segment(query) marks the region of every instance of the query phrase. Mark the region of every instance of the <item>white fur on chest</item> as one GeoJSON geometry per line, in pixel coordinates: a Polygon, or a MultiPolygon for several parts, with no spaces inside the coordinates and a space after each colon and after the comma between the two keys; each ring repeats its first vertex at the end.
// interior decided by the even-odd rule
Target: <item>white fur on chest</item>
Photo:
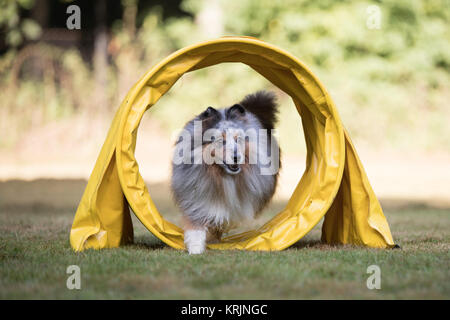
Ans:
{"type": "Polygon", "coordinates": [[[215,225],[221,225],[228,223],[247,221],[253,218],[254,214],[254,209],[251,201],[244,195],[239,195],[233,177],[228,176],[224,176],[222,181],[223,183],[223,197],[217,197],[217,194],[213,197],[203,197],[200,206],[202,206],[203,210],[204,219],[215,225]]]}

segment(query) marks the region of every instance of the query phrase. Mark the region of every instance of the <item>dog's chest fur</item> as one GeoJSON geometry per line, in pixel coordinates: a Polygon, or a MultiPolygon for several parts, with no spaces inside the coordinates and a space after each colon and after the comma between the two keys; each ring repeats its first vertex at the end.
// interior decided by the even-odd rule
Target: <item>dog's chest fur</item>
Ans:
{"type": "Polygon", "coordinates": [[[217,195],[203,199],[205,207],[210,209],[205,214],[205,219],[215,225],[232,224],[238,221],[242,222],[253,218],[255,211],[252,199],[245,193],[238,189],[233,177],[229,176],[222,176],[222,191],[218,191],[220,197],[217,195]]]}
{"type": "Polygon", "coordinates": [[[272,193],[276,182],[274,176],[257,175],[253,172],[257,168],[253,168],[248,172],[244,173],[239,177],[227,175],[223,175],[218,179],[210,176],[203,166],[187,166],[182,170],[175,170],[174,180],[178,182],[173,184],[174,194],[179,205],[187,216],[194,222],[211,226],[223,226],[232,225],[246,221],[250,221],[262,208],[267,201],[272,193]]]}

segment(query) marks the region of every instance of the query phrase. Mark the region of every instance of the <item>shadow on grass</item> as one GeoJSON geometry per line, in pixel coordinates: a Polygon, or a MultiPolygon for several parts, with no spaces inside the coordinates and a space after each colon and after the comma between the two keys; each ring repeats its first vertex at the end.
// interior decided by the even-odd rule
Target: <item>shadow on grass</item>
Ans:
{"type": "Polygon", "coordinates": [[[314,240],[301,239],[289,247],[288,246],[287,250],[292,249],[304,249],[311,248],[318,249],[322,249],[326,247],[330,247],[330,245],[328,245],[319,240],[314,239],[314,240]]]}
{"type": "MultiPolygon", "coordinates": [[[[75,216],[75,212],[88,181],[81,179],[38,179],[33,181],[19,180],[0,181],[0,213],[11,218],[29,216],[33,219],[40,213],[63,216],[69,221],[75,216]]],[[[382,198],[381,203],[383,208],[395,223],[395,218],[403,223],[404,213],[410,214],[416,211],[418,217],[426,215],[427,211],[432,210],[437,213],[449,211],[450,205],[444,201],[420,201],[412,199],[382,198]]],[[[149,188],[153,199],[162,213],[173,213],[164,216],[167,218],[176,217],[177,213],[170,195],[170,189],[168,183],[150,184],[149,188]]],[[[142,225],[131,247],[152,250],[168,248],[168,246],[148,232],[142,225]]],[[[323,243],[319,240],[306,237],[292,245],[287,249],[302,249],[306,248],[323,249],[329,249],[334,247],[323,243]]],[[[257,222],[261,224],[269,219],[283,208],[285,204],[281,202],[275,202],[264,216],[257,222]]],[[[438,241],[439,239],[430,238],[430,241],[438,241]]],[[[403,242],[408,240],[403,238],[403,242]]]]}
{"type": "MultiPolygon", "coordinates": [[[[153,250],[159,250],[167,248],[172,248],[153,236],[149,237],[150,236],[140,236],[135,238],[134,243],[126,245],[127,247],[136,249],[153,250]]],[[[326,244],[319,240],[300,240],[286,249],[286,250],[291,250],[296,249],[294,250],[305,249],[329,249],[336,246],[326,244]]]]}
{"type": "Polygon", "coordinates": [[[135,236],[134,241],[133,243],[126,245],[129,247],[138,249],[157,250],[167,248],[169,248],[169,246],[151,234],[149,235],[135,236]]]}
{"type": "MultiPolygon", "coordinates": [[[[82,195],[87,183],[85,179],[38,179],[29,181],[25,180],[13,180],[0,181],[0,209],[11,211],[22,211],[24,210],[33,212],[46,211],[70,210],[73,211],[77,208],[82,195]]],[[[411,199],[383,198],[379,200],[385,210],[407,210],[450,209],[450,205],[448,201],[436,199],[432,199],[428,201],[411,199]]],[[[172,208],[172,200],[170,196],[170,188],[168,183],[158,183],[156,184],[149,184],[148,187],[152,194],[152,198],[157,205],[162,207],[161,213],[166,211],[164,207],[172,208]]],[[[278,205],[273,208],[278,210],[278,205]]]]}

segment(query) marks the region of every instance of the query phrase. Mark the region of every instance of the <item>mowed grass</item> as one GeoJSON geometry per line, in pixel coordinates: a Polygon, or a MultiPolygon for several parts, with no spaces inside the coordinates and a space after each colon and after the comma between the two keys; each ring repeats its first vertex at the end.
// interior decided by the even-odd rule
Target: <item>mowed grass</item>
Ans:
{"type": "MultiPolygon", "coordinates": [[[[154,237],[134,218],[135,243],[120,248],[99,250],[89,250],[79,253],[74,253],[69,244],[69,233],[75,210],[85,184],[83,180],[41,180],[32,182],[14,181],[0,182],[0,299],[24,298],[57,299],[136,299],[320,299],[450,299],[450,236],[450,209],[412,205],[406,206],[385,205],[385,211],[395,240],[403,248],[392,250],[372,249],[350,246],[328,246],[320,243],[320,225],[315,227],[313,231],[291,248],[277,252],[211,251],[199,256],[190,256],[185,252],[171,249],[154,237]],[[70,265],[78,265],[81,270],[81,290],[69,290],[66,286],[66,268],[70,265]],[[381,290],[369,290],[366,285],[367,277],[367,267],[374,264],[381,268],[381,290]]],[[[163,188],[157,187],[152,194],[161,211],[167,212],[171,208],[171,202],[163,188]]],[[[283,204],[274,204],[273,211],[283,204]]]]}

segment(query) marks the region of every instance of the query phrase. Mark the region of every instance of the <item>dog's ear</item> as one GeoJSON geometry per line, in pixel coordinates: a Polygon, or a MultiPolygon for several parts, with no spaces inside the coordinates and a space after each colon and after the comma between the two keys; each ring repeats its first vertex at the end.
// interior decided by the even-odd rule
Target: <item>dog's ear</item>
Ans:
{"type": "Polygon", "coordinates": [[[201,113],[199,117],[202,119],[205,119],[213,117],[217,117],[219,114],[219,112],[215,109],[213,107],[209,106],[205,111],[201,113]]]}
{"type": "Polygon", "coordinates": [[[273,129],[278,117],[278,106],[276,102],[276,97],[273,92],[264,91],[260,91],[253,94],[248,95],[239,103],[243,105],[248,112],[254,114],[260,121],[264,128],[269,129],[273,129]]]}
{"type": "Polygon", "coordinates": [[[236,104],[232,106],[226,111],[226,114],[227,118],[232,119],[234,119],[245,116],[246,112],[245,108],[240,104],[236,104]]]}

